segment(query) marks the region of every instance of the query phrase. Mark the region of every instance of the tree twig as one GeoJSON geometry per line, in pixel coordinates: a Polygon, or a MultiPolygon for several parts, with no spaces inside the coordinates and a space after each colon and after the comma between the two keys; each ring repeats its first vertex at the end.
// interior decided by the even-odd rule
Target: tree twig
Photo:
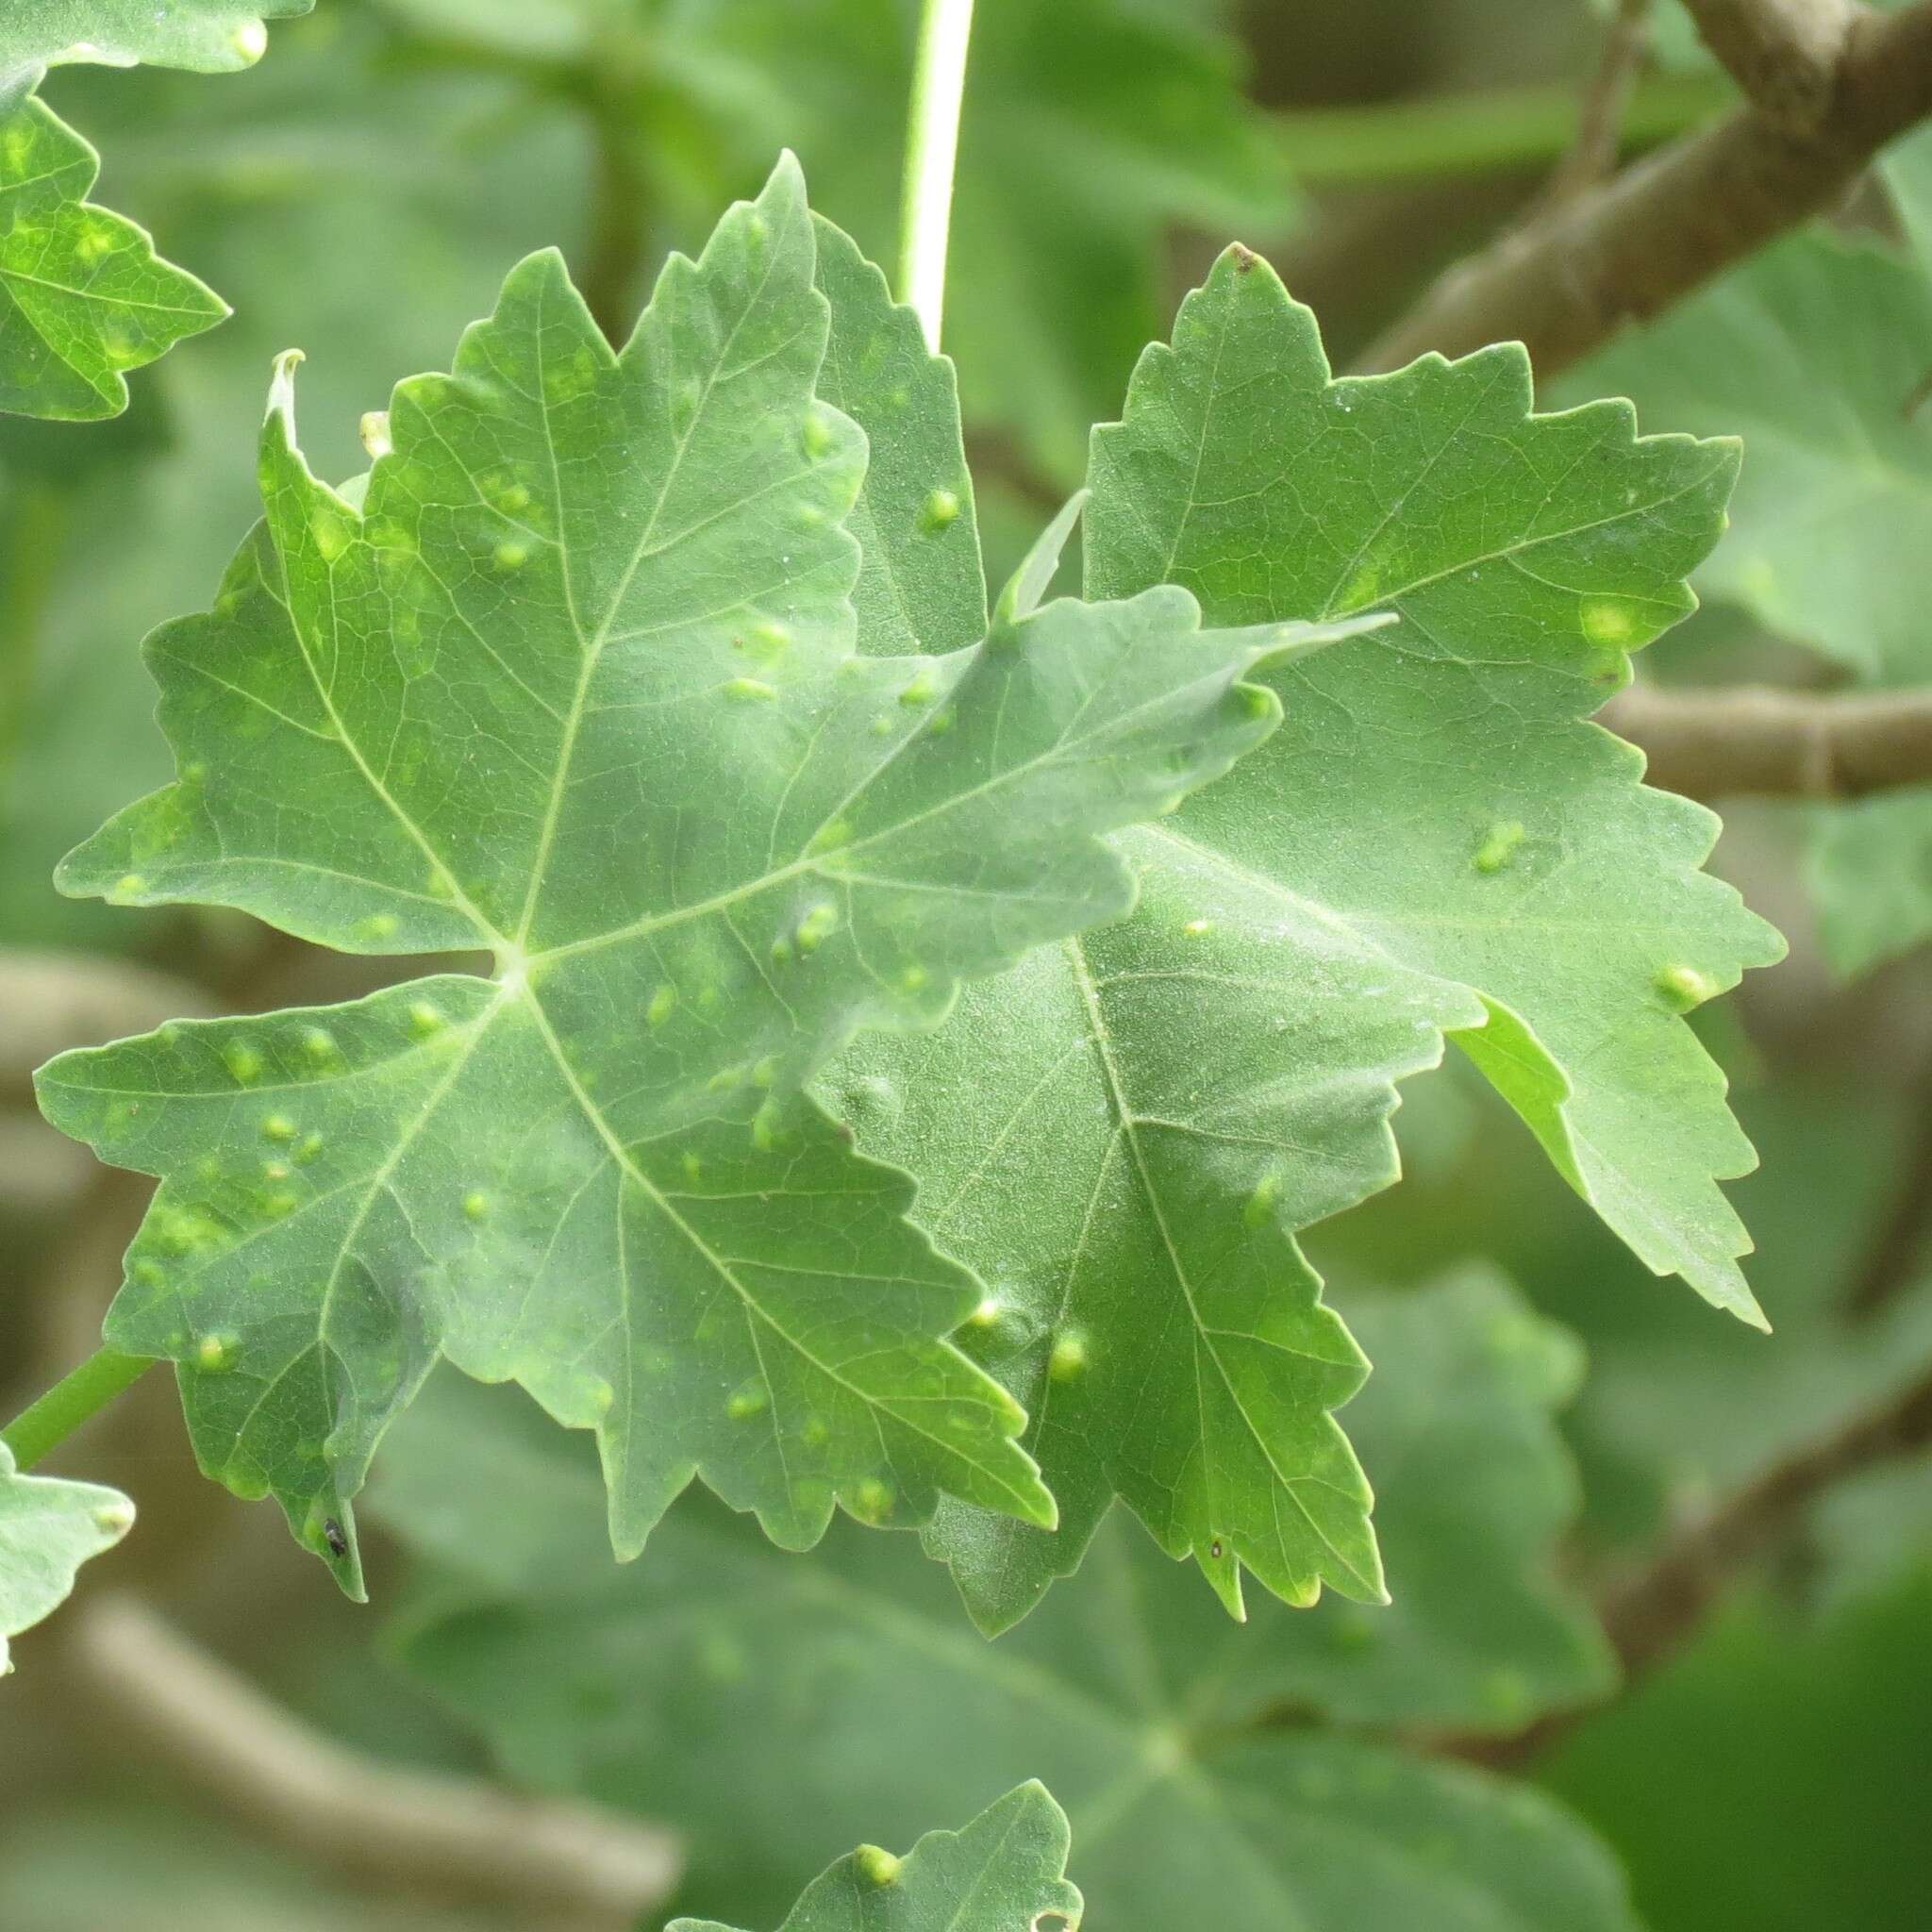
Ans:
{"type": "Polygon", "coordinates": [[[1818,127],[1831,110],[1836,71],[1854,24],[1862,9],[1851,0],[1685,0],[1702,39],[1759,109],[1778,125],[1802,135],[1818,127]]]}
{"type": "Polygon", "coordinates": [[[558,1932],[623,1932],[667,1899],[682,1868],[676,1841],[663,1830],[589,1805],[526,1796],[475,1780],[397,1769],[314,1733],[130,1595],[110,1595],[85,1602],[70,1615],[63,1656],[105,1707],[119,1733],[136,1733],[155,1758],[200,1789],[227,1813],[293,1853],[380,1888],[494,1904],[535,1914],[558,1932]]]}
{"type": "MultiPolygon", "coordinates": [[[[1836,1485],[1865,1471],[1932,1446],[1932,1366],[1902,1391],[1778,1459],[1713,1510],[1674,1532],[1650,1560],[1607,1591],[1599,1607],[1604,1626],[1622,1666],[1623,1689],[1643,1679],[1699,1631],[1710,1610],[1740,1571],[1798,1522],[1807,1508],[1836,1485]]],[[[1519,1765],[1548,1748],[1591,1714],[1589,1707],[1549,1714],[1519,1733],[1500,1739],[1438,1740],[1457,1755],[1499,1769],[1519,1765]]]]}
{"type": "Polygon", "coordinates": [[[1932,1236],[1932,1066],[1921,1072],[1915,1117],[1900,1181],[1886,1215],[1860,1260],[1842,1306],[1853,1320],[1868,1320],[1882,1311],[1918,1278],[1918,1262],[1932,1236]]]}
{"type": "Polygon", "coordinates": [[[1758,687],[1705,689],[1632,686],[1608,701],[1597,721],[1646,752],[1650,784],[1706,802],[1738,794],[1845,800],[1909,786],[1932,786],[1932,690],[1843,694],[1789,691],[1758,687]]]}
{"type": "Polygon", "coordinates": [[[1555,168],[1543,192],[1542,208],[1558,207],[1593,188],[1613,172],[1621,147],[1624,119],[1648,44],[1651,0],[1620,0],[1606,33],[1598,62],[1586,88],[1573,144],[1555,168]]]}
{"type": "Polygon", "coordinates": [[[1829,111],[1814,129],[1794,133],[1757,104],[1635,164],[1600,188],[1508,234],[1441,278],[1412,311],[1372,345],[1358,365],[1367,371],[1394,368],[1429,350],[1457,356],[1498,340],[1519,339],[1527,345],[1540,375],[1546,377],[1583,358],[1627,322],[1656,314],[1842,193],[1882,146],[1932,110],[1932,0],[1894,12],[1854,11],[1832,78],[1829,111]]]}

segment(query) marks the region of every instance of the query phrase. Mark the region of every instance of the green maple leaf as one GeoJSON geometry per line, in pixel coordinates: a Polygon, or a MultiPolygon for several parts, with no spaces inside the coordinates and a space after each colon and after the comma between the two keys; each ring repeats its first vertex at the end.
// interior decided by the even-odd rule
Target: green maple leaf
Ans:
{"type": "Polygon", "coordinates": [[[69,420],[93,420],[117,414],[127,406],[125,372],[156,360],[177,341],[213,326],[227,315],[227,306],[195,278],[156,257],[146,233],[128,221],[84,200],[99,171],[95,150],[37,100],[26,100],[0,117],[0,410],[69,420]]]}
{"type": "Polygon", "coordinates": [[[75,62],[127,66],[148,63],[218,74],[248,67],[260,58],[268,42],[264,22],[308,12],[312,0],[8,0],[4,22],[0,22],[0,106],[36,85],[47,66],[75,62]]]}
{"type": "Polygon", "coordinates": [[[690,1906],[741,1924],[773,1919],[831,1849],[861,1834],[893,1843],[935,1816],[959,1815],[1028,1773],[1041,1776],[1073,1815],[1090,1922],[1127,1932],[1166,1932],[1195,1924],[1203,1897],[1228,1926],[1319,1925],[1323,1932],[1470,1932],[1501,1924],[1629,1932],[1634,1923],[1612,1860],[1568,1816],[1529,1791],[1376,1740],[1463,1721],[1506,1727],[1603,1687],[1603,1642],[1547,1580],[1554,1542],[1576,1498],[1547,1413],[1574,1371],[1574,1348],[1494,1281],[1469,1278],[1364,1307],[1389,1356],[1359,1420],[1365,1455],[1408,1475],[1409,1497],[1391,1486],[1388,1541],[1401,1608],[1375,1612],[1335,1602],[1307,1614],[1261,1600],[1240,1626],[1119,1512],[1081,1573],[1012,1634],[988,1644],[964,1624],[946,1579],[902,1539],[837,1534],[808,1558],[782,1558],[695,1497],[665,1523],[648,1566],[618,1573],[602,1546],[595,1474],[523,1403],[446,1379],[408,1418],[377,1478],[381,1517],[431,1560],[439,1607],[402,1640],[410,1674],[480,1730],[517,1780],[666,1818],[686,1840],[690,1906]]]}
{"type": "Polygon", "coordinates": [[[0,1675],[11,1670],[7,1640],[41,1623],[70,1595],[79,1566],[117,1544],[132,1525],[135,1512],[125,1497],[101,1486],[19,1474],[11,1450],[0,1441],[0,1675]]]}
{"type": "MultiPolygon", "coordinates": [[[[875,1846],[864,1846],[814,1880],[784,1922],[782,1932],[1044,1932],[1048,1921],[1072,1932],[1081,1922],[1082,1901],[1063,1875],[1070,1836],[1065,1815],[1037,1781],[1014,1790],[958,1833],[934,1832],[923,1837],[902,1859],[875,1846]]],[[[716,1921],[675,1920],[668,1932],[731,1932],[716,1921]]]]}
{"type": "MultiPolygon", "coordinates": [[[[1332,1416],[1367,1370],[1292,1237],[1395,1179],[1394,1086],[1457,1040],[1529,1124],[1559,1169],[1647,1263],[1754,1321],[1760,1319],[1733,1257],[1750,1244],[1711,1178],[1744,1173],[1752,1158],[1682,1012],[1780,948],[1727,888],[1696,873],[1716,828],[1703,808],[1639,788],[1635,755],[1580,719],[1627,676],[1627,655],[1692,605],[1682,579],[1717,537],[1736,459],[1732,445],[1636,437],[1626,405],[1532,417],[1524,356],[1511,347],[1371,380],[1331,381],[1312,321],[1254,256],[1234,250],[1183,308],[1174,346],[1148,352],[1121,425],[1096,433],[1088,578],[1102,595],[1174,580],[1227,621],[1394,609],[1403,624],[1275,675],[1290,723],[1237,778],[1170,821],[1117,841],[1142,881],[1135,918],[1033,957],[930,1038],[861,1041],[827,1081],[868,1150],[919,1166],[922,1223],[991,1286],[962,1344],[1028,1406],[1030,1446],[1061,1508],[1058,1530],[1019,1529],[948,1507],[932,1534],[983,1627],[1005,1628],[1075,1565],[1110,1498],[1123,1494],[1173,1556],[1191,1552],[1237,1614],[1243,1564],[1278,1595],[1308,1603],[1324,1584],[1370,1602],[1382,1595],[1366,1484],[1332,1416]]],[[[894,425],[864,419],[875,448],[894,425]]]]}
{"type": "MultiPolygon", "coordinates": [[[[1733,526],[1697,580],[1707,594],[1739,605],[1770,629],[1819,651],[1871,686],[1921,685],[1932,677],[1923,575],[1897,564],[1932,543],[1932,448],[1919,399],[1932,354],[1932,144],[1920,136],[1892,150],[1885,166],[1912,257],[1828,232],[1803,232],[1757,256],[1660,321],[1622,339],[1575,379],[1618,387],[1661,422],[1699,431],[1722,420],[1745,433],[1750,450],[1733,526]]],[[[1859,972],[1932,936],[1932,793],[1921,788],[1819,809],[1810,837],[1809,874],[1826,951],[1841,972],[1859,972]]]]}
{"type": "Polygon", "coordinates": [[[267,520],[236,558],[213,613],[164,627],[149,644],[180,778],[123,813],[65,862],[62,886],[132,905],[194,900],[241,907],[313,941],[373,954],[488,949],[495,974],[441,974],[338,1008],[192,1024],[52,1062],[40,1082],[47,1116],[114,1162],[164,1175],[108,1325],[115,1346],[175,1360],[203,1465],[245,1493],[275,1492],[300,1537],[359,1591],[349,1503],[384,1429],[441,1354],[484,1379],[521,1379],[561,1422],[599,1432],[618,1551],[630,1556],[695,1472],[791,1545],[817,1539],[838,1503],[876,1523],[924,1520],[942,1490],[1049,1523],[1054,1506],[1017,1444],[1018,1405],[941,1339],[974,1305],[971,1279],[903,1221],[909,1183],[859,1158],[799,1087],[858,1027],[932,1024],[960,981],[1130,904],[1132,878],[1099,835],[1173,804],[1273,729],[1275,702],[1239,678],[1293,632],[1201,633],[1188,594],[1007,609],[981,644],[942,658],[858,658],[851,650],[857,548],[843,525],[864,478],[864,438],[814,392],[828,330],[802,180],[788,162],[758,201],[727,214],[700,263],[674,258],[629,347],[614,357],[551,253],[513,272],[494,317],[468,332],[453,374],[402,383],[388,420],[394,449],[346,494],[315,481],[293,442],[290,370],[279,375],[261,445],[267,520]]]}

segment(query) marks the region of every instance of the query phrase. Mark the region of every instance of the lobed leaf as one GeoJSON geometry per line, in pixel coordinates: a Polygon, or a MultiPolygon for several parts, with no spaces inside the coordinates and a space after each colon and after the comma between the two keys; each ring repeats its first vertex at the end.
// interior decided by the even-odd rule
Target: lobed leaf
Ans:
{"type": "MultiPolygon", "coordinates": [[[[1932,455],[1919,404],[1932,351],[1932,228],[1927,222],[1932,147],[1919,136],[1893,149],[1885,165],[1912,256],[1825,232],[1801,232],[1745,262],[1670,316],[1623,339],[1584,371],[1584,379],[1617,384],[1662,420],[1699,430],[1721,419],[1747,434],[1751,451],[1736,523],[1699,579],[1707,593],[1740,606],[1770,629],[1819,651],[1871,685],[1924,684],[1932,675],[1922,574],[1899,561],[1920,556],[1932,537],[1932,455]]],[[[1819,810],[1810,838],[1809,874],[1825,949],[1840,972],[1858,973],[1932,936],[1932,791],[1917,788],[1819,810]]]]}
{"type": "Polygon", "coordinates": [[[314,0],[10,0],[0,25],[0,108],[37,85],[47,66],[89,61],[120,67],[146,63],[223,73],[251,66],[267,47],[266,21],[308,13],[314,0]]]}
{"type": "Polygon", "coordinates": [[[800,1088],[859,1027],[933,1024],[960,982],[1131,904],[1132,878],[1101,835],[1171,806],[1268,734],[1277,707],[1241,676],[1299,632],[1204,633],[1185,591],[1014,613],[968,651],[863,659],[851,650],[858,550],[846,527],[866,472],[859,429],[814,395],[828,332],[803,181],[787,161],[760,199],[728,213],[699,263],[675,257],[624,353],[606,345],[553,253],[525,262],[445,375],[404,382],[387,419],[392,449],[347,491],[316,481],[294,444],[291,361],[278,375],[261,444],[266,519],[234,562],[213,613],[163,627],[148,645],[180,777],[123,813],[64,863],[63,889],[128,904],[200,901],[239,907],[313,941],[369,954],[487,949],[494,974],[439,974],[341,1008],[185,1025],[52,1063],[40,1081],[47,1116],[111,1160],[164,1176],[108,1326],[117,1347],[175,1359],[202,1463],[245,1494],[275,1493],[302,1540],[359,1591],[351,1501],[384,1429],[441,1355],[485,1380],[519,1379],[564,1424],[598,1431],[617,1550],[629,1557],[695,1472],[791,1546],[813,1542],[839,1504],[874,1523],[924,1521],[942,1491],[1051,1522],[1012,1398],[942,1339],[974,1306],[972,1279],[903,1222],[909,1183],[858,1156],[800,1088]]]}
{"type": "Polygon", "coordinates": [[[117,415],[128,405],[125,372],[153,362],[179,341],[215,325],[228,314],[226,305],[195,278],[157,257],[147,235],[133,224],[84,200],[99,171],[94,150],[39,101],[29,99],[0,114],[0,410],[76,422],[117,415]]]}
{"type": "Polygon", "coordinates": [[[1294,1234],[1393,1182],[1395,1085],[1457,1041],[1529,1124],[1560,1171],[1654,1270],[1681,1272],[1709,1301],[1761,1321],[1733,1257],[1750,1244],[1714,1183],[1753,1161],[1683,1010],[1779,953],[1777,938],[1698,867],[1716,827],[1703,808],[1640,789],[1636,755],[1580,719],[1628,675],[1627,653],[1691,607],[1683,577],[1716,540],[1737,457],[1732,445],[1636,437],[1626,405],[1534,417],[1522,351],[1505,347],[1372,380],[1331,380],[1311,319],[1255,256],[1233,249],[1183,308],[1174,345],[1148,351],[1121,424],[1095,433],[1087,575],[1096,595],[1180,582],[1225,621],[1399,612],[1402,624],[1275,671],[1290,723],[1235,778],[1174,819],[1119,839],[1142,881],[1135,917],[1036,956],[1004,982],[966,991],[960,1018],[933,1037],[860,1042],[828,1086],[872,1152],[919,1165],[923,1223],[992,1289],[961,1343],[1028,1407],[1027,1441],[1061,1507],[1055,1531],[1004,1524],[948,1506],[931,1534],[983,1628],[1008,1626],[1075,1566],[1113,1494],[1123,1495],[1172,1556],[1191,1553],[1237,1615],[1242,1566],[1289,1601],[1383,1594],[1364,1479],[1329,1412],[1357,1389],[1367,1364],[1320,1294],[1294,1234]]]}
{"type": "Polygon", "coordinates": [[[125,1497],[101,1486],[20,1474],[11,1450],[0,1441],[0,1675],[11,1671],[7,1640],[41,1623],[69,1597],[79,1567],[117,1544],[132,1526],[135,1511],[125,1497]]]}
{"type": "MultiPolygon", "coordinates": [[[[1066,1817],[1037,1781],[1015,1789],[958,1833],[929,1832],[902,1859],[875,1846],[863,1846],[813,1881],[784,1922],[782,1932],[1043,1932],[1048,1921],[1072,1932],[1082,1922],[1081,1895],[1062,1877],[1071,1836],[1066,1817]]],[[[731,1932],[717,1923],[680,1918],[668,1932],[731,1932]]]]}

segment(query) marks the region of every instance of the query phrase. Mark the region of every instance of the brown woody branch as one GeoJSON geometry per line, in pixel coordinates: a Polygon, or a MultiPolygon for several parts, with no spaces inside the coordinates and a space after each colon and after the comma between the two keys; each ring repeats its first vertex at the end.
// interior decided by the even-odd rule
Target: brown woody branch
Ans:
{"type": "MultiPolygon", "coordinates": [[[[1712,1511],[1674,1532],[1652,1559],[1607,1592],[1599,1608],[1605,1628],[1622,1666],[1624,1688],[1643,1678],[1699,1630],[1711,1608],[1745,1567],[1792,1528],[1808,1507],[1838,1484],[1865,1471],[1932,1447],[1932,1368],[1899,1393],[1779,1459],[1712,1511]]],[[[1555,1712],[1521,1732],[1503,1739],[1448,1740],[1447,1749],[1499,1769],[1519,1764],[1549,1747],[1589,1715],[1587,1709],[1555,1712]]]]}
{"type": "Polygon", "coordinates": [[[1861,8],[1851,0],[1685,0],[1702,39],[1759,109],[1779,125],[1800,134],[1818,128],[1830,111],[1836,70],[1861,8]]]}
{"type": "Polygon", "coordinates": [[[1650,784],[1706,802],[1738,794],[1845,800],[1908,786],[1932,785],[1932,690],[1837,695],[1751,687],[1668,690],[1634,685],[1612,699],[1598,714],[1598,721],[1645,752],[1650,784]]]}
{"type": "Polygon", "coordinates": [[[668,1899],[682,1863],[675,1840],[658,1828],[589,1805],[530,1797],[466,1778],[396,1769],[314,1733],[132,1597],[109,1595],[82,1605],[71,1617],[62,1657],[102,1702],[119,1736],[137,1735],[154,1758],[218,1802],[222,1809],[289,1850],[368,1885],[511,1907],[559,1932],[623,1932],[668,1899]]]}
{"type": "Polygon", "coordinates": [[[1614,171],[1621,145],[1624,118],[1648,45],[1652,0],[1620,0],[1607,30],[1598,63],[1585,91],[1573,146],[1553,170],[1543,194],[1544,207],[1560,206],[1593,188],[1614,171]]]}
{"type": "Polygon", "coordinates": [[[1829,75],[1826,112],[1808,128],[1794,128],[1757,100],[1712,126],[1642,159],[1600,189],[1547,211],[1448,273],[1411,313],[1371,346],[1359,363],[1367,371],[1394,368],[1429,350],[1458,356],[1498,340],[1520,339],[1544,378],[1582,358],[1627,322],[1652,316],[1842,194],[1881,147],[1932,111],[1932,0],[1889,14],[1853,8],[1829,75]]]}

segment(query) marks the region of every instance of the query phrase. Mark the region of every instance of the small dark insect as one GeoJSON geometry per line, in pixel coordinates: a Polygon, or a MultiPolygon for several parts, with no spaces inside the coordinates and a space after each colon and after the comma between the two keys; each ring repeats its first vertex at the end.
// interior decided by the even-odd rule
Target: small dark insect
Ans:
{"type": "Polygon", "coordinates": [[[348,1541],[340,1524],[333,1518],[325,1519],[322,1527],[325,1540],[332,1555],[339,1560],[346,1557],[349,1548],[348,1541]]]}
{"type": "Polygon", "coordinates": [[[1224,1556],[1224,1545],[1220,1539],[1215,1539],[1210,1544],[1210,1558],[1218,1560],[1224,1556]]]}

